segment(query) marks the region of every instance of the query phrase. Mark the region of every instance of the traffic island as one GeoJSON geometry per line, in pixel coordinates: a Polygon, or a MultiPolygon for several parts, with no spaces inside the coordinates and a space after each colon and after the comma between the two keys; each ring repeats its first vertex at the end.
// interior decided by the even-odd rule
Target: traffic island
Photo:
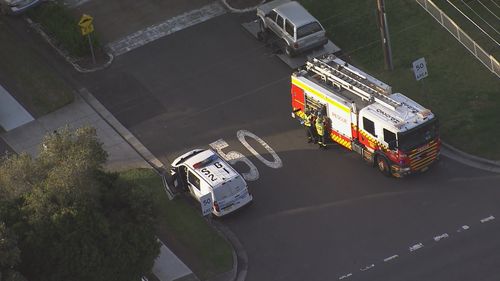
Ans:
{"type": "Polygon", "coordinates": [[[60,55],[78,71],[83,73],[96,71],[104,68],[110,65],[114,57],[106,51],[101,45],[94,29],[92,16],[84,15],[79,19],[75,19],[71,13],[61,4],[57,2],[47,2],[29,11],[27,20],[31,27],[35,29],[60,55]]]}
{"type": "Polygon", "coordinates": [[[265,2],[265,0],[223,0],[223,2],[229,10],[230,10],[235,13],[242,13],[252,11],[256,9],[257,7],[265,2]]]}

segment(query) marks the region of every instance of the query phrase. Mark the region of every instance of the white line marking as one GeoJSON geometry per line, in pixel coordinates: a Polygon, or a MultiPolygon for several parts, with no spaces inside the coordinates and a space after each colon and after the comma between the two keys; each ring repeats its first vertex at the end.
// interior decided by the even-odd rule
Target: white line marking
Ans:
{"type": "Polygon", "coordinates": [[[365,271],[370,269],[376,266],[374,264],[370,264],[372,265],[369,265],[365,267],[360,269],[360,271],[365,271]]]}
{"type": "Polygon", "coordinates": [[[222,139],[216,141],[209,144],[221,157],[227,161],[232,165],[234,165],[238,162],[242,162],[246,164],[249,168],[248,172],[241,173],[245,180],[250,181],[256,181],[259,177],[259,172],[257,168],[249,159],[239,152],[235,151],[231,151],[226,153],[221,150],[229,146],[227,142],[222,139]]]}
{"type": "Polygon", "coordinates": [[[464,226],[460,226],[462,227],[456,231],[458,232],[462,232],[462,230],[467,230],[471,228],[467,225],[462,225],[464,226]]]}
{"type": "Polygon", "coordinates": [[[419,244],[416,244],[412,246],[409,247],[409,251],[412,252],[417,250],[423,247],[424,245],[421,243],[417,243],[419,244]]]}
{"type": "Polygon", "coordinates": [[[282,161],[275,151],[263,140],[259,137],[252,133],[246,130],[240,130],[237,132],[237,136],[240,142],[255,156],[263,163],[269,167],[274,169],[281,168],[283,165],[282,161]],[[266,149],[270,153],[273,158],[272,162],[265,159],[246,141],[245,137],[249,137],[254,139],[266,149]]]}
{"type": "Polygon", "coordinates": [[[77,1],[73,0],[67,0],[69,1],[64,1],[64,5],[68,6],[70,8],[75,8],[84,4],[89,1],[91,0],[78,0],[80,1],[76,0],[77,1]]]}
{"type": "Polygon", "coordinates": [[[351,277],[353,274],[351,273],[349,273],[347,274],[340,277],[339,276],[339,280],[343,280],[343,279],[351,277]]]}
{"type": "Polygon", "coordinates": [[[399,257],[397,254],[386,258],[382,261],[387,262],[388,262],[395,259],[399,257]]]}
{"type": "Polygon", "coordinates": [[[481,219],[481,221],[480,219],[481,223],[484,223],[495,219],[495,217],[491,215],[489,217],[481,219]]]}
{"type": "Polygon", "coordinates": [[[442,234],[438,236],[433,237],[434,241],[438,242],[443,239],[447,238],[450,236],[446,233],[442,234]]]}
{"type": "Polygon", "coordinates": [[[135,49],[160,38],[189,27],[226,13],[226,11],[222,5],[218,2],[214,2],[199,9],[193,10],[175,17],[169,19],[159,24],[151,26],[110,43],[107,46],[115,56],[118,56],[135,49]]]}

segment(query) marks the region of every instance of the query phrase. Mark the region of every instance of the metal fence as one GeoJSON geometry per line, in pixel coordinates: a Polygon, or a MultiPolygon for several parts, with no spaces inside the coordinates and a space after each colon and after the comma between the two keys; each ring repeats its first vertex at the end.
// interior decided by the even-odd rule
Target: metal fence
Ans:
{"type": "Polygon", "coordinates": [[[430,0],[415,0],[421,6],[431,15],[447,30],[465,47],[480,61],[491,71],[495,74],[500,78],[500,64],[492,55],[488,53],[482,48],[471,38],[451,19],[430,0]]]}

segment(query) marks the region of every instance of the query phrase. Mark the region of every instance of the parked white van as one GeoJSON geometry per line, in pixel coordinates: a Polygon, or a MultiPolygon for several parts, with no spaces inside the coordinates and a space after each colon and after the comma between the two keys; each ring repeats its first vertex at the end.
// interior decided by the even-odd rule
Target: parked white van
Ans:
{"type": "Polygon", "coordinates": [[[196,149],[186,153],[174,160],[171,166],[171,174],[176,187],[181,187],[189,191],[194,198],[199,201],[202,196],[211,193],[213,205],[212,213],[217,216],[222,216],[230,213],[238,209],[252,201],[252,196],[248,190],[247,184],[241,175],[218,155],[217,153],[209,149],[196,149]]]}

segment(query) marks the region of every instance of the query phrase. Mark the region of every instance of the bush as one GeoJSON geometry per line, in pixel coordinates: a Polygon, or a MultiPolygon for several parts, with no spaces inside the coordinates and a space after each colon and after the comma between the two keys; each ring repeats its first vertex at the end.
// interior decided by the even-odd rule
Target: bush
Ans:
{"type": "MultiPolygon", "coordinates": [[[[29,12],[29,16],[36,22],[39,23],[47,34],[55,39],[61,46],[63,48],[68,51],[71,56],[81,57],[90,55],[90,51],[87,36],[82,36],[78,23],[78,19],[73,18],[69,11],[63,5],[56,2],[47,2],[34,9],[29,12]]],[[[99,44],[95,34],[91,34],[94,48],[98,48],[99,44]]]]}

